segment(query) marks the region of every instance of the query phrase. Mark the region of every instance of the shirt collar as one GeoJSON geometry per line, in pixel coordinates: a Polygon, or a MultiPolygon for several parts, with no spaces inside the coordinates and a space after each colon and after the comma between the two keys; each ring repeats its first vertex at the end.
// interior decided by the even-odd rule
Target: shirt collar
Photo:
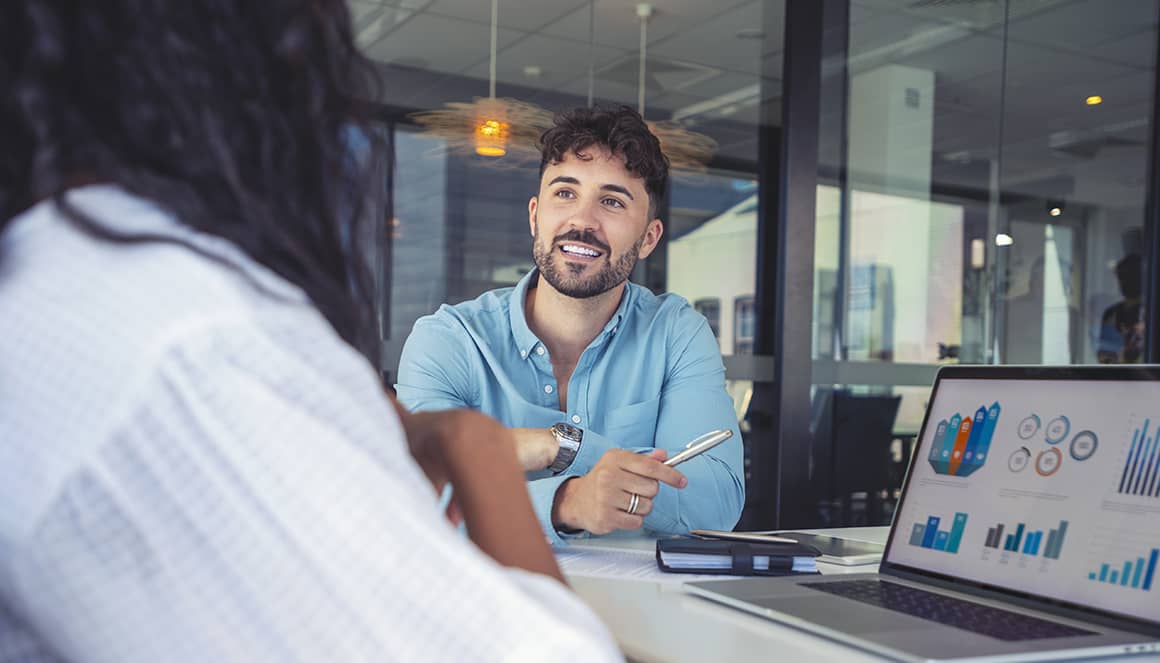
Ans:
{"type": "MultiPolygon", "coordinates": [[[[509,307],[510,323],[514,339],[521,354],[525,358],[530,355],[541,341],[532,331],[528,325],[524,306],[528,290],[539,278],[539,270],[534,268],[519,281],[512,292],[509,307]]],[[[626,315],[636,294],[635,285],[627,281],[621,300],[616,311],[605,326],[601,335],[595,340],[600,340],[604,336],[614,333],[626,315]]]]}

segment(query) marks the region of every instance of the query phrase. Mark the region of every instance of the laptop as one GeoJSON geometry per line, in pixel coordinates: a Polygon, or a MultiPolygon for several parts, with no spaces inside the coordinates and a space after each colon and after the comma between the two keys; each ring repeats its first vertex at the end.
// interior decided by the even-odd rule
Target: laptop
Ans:
{"type": "Polygon", "coordinates": [[[1112,367],[986,367],[954,366],[938,372],[878,573],[693,582],[683,586],[690,593],[890,657],[907,661],[1033,661],[1160,652],[1160,366],[1112,367]]]}

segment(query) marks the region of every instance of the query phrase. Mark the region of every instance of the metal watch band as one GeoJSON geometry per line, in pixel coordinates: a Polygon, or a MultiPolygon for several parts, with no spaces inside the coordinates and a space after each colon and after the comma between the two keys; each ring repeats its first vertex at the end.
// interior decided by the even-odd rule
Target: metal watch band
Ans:
{"type": "Polygon", "coordinates": [[[557,475],[570,466],[577,454],[581,445],[583,436],[583,429],[564,423],[557,423],[549,429],[558,443],[559,449],[556,457],[548,469],[557,475]]]}

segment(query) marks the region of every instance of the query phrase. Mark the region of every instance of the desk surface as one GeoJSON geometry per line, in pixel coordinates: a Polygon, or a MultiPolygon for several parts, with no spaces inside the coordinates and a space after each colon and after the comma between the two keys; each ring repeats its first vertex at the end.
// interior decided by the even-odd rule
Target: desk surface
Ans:
{"type": "MultiPolygon", "coordinates": [[[[848,646],[687,594],[679,584],[594,577],[570,577],[570,582],[577,593],[606,623],[627,657],[632,661],[651,662],[704,663],[708,661],[840,661],[854,663],[890,660],[848,646]]],[[[636,538],[591,539],[573,544],[580,547],[655,550],[654,539],[636,538]]],[[[889,527],[812,530],[826,534],[838,534],[856,539],[885,542],[889,527]]],[[[822,573],[859,573],[877,570],[875,565],[847,567],[819,563],[822,573]]],[[[1158,657],[1105,658],[1100,661],[1160,661],[1158,657]]]]}

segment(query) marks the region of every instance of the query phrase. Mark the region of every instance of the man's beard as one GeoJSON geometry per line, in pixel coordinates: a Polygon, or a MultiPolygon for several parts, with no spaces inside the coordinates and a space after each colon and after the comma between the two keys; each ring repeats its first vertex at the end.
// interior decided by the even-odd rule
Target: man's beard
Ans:
{"type": "Polygon", "coordinates": [[[578,299],[587,299],[603,294],[626,281],[634,268],[645,237],[643,233],[631,249],[613,260],[610,247],[596,239],[591,233],[573,230],[557,236],[547,247],[541,246],[539,229],[537,223],[533,249],[534,260],[541,275],[555,290],[566,296],[578,299]],[[596,247],[603,252],[604,265],[596,272],[585,277],[582,273],[590,269],[589,265],[574,263],[557,266],[556,247],[562,240],[583,243],[596,247]]]}

